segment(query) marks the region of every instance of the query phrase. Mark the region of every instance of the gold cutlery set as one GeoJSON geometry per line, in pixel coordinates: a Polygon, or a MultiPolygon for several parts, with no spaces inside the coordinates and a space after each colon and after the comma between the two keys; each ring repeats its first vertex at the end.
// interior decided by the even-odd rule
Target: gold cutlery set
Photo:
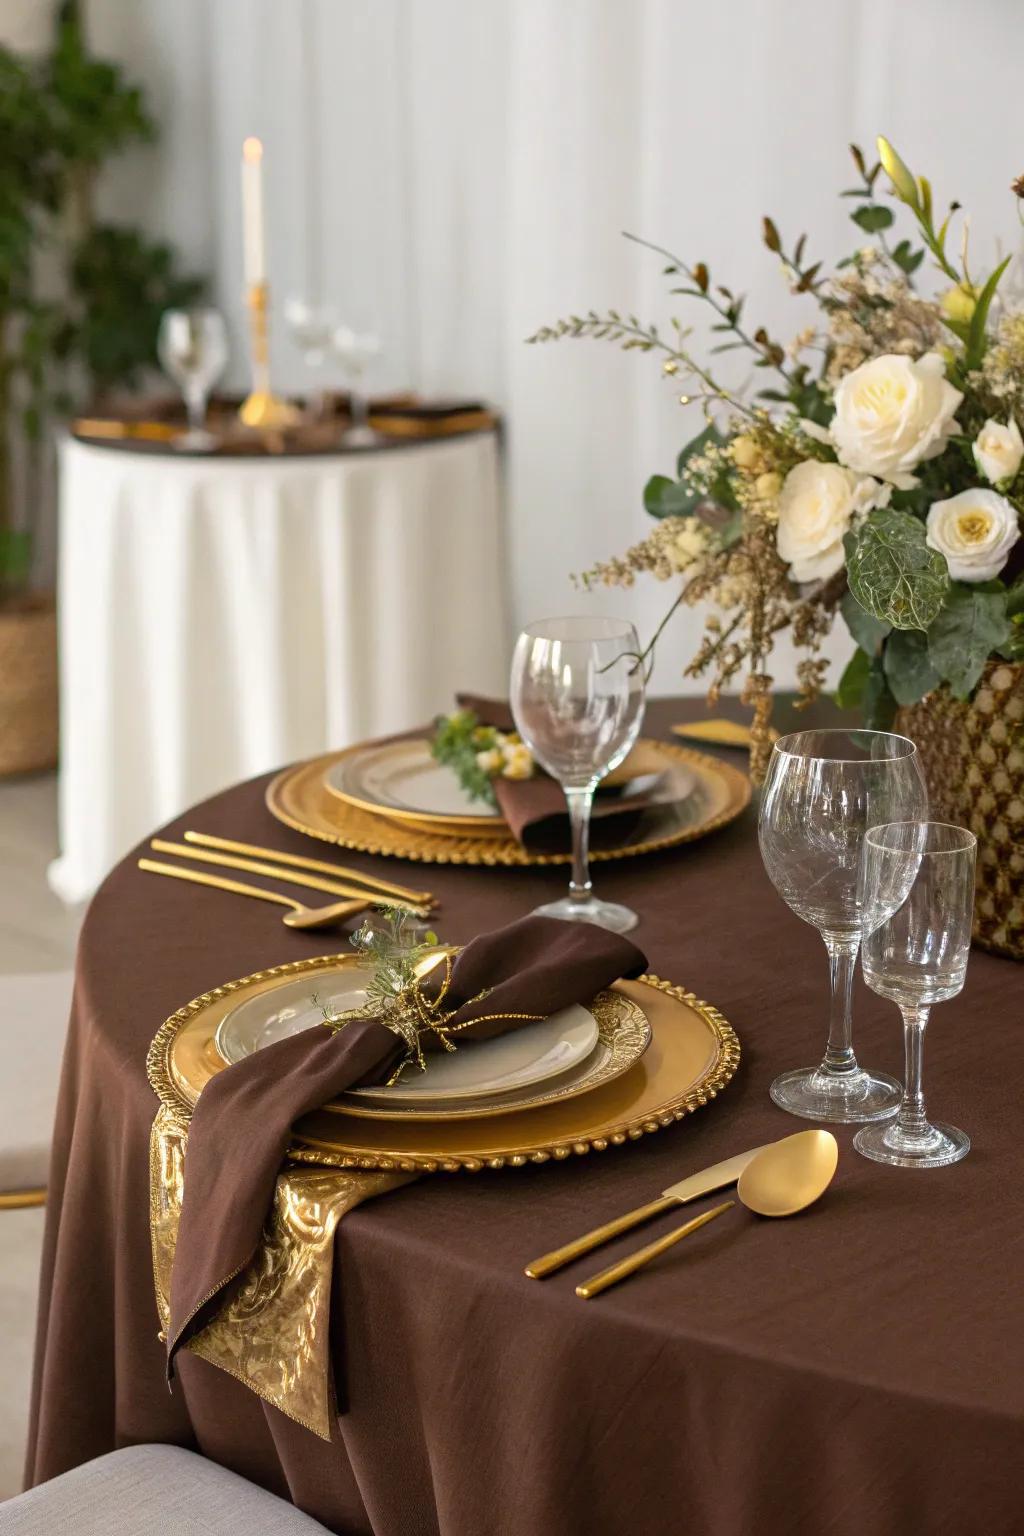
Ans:
{"type": "Polygon", "coordinates": [[[272,878],[339,898],[323,906],[309,906],[284,893],[182,865],[142,858],[137,865],[146,872],[209,887],[288,907],[281,921],[290,928],[311,929],[331,927],[374,906],[387,905],[426,919],[437,902],[429,891],[415,890],[334,863],[188,830],[182,844],[153,838],[149,847],[158,854],[173,855],[204,864],[272,878]]]}
{"type": "MultiPolygon", "coordinates": [[[[669,1187],[658,1199],[636,1209],[531,1262],[524,1272],[528,1278],[540,1279],[678,1203],[682,1205],[735,1183],[740,1202],[758,1215],[779,1218],[795,1214],[815,1202],[830,1185],[838,1163],[838,1145],[832,1133],[818,1129],[802,1131],[720,1162],[669,1187]]],[[[576,1296],[588,1300],[629,1276],[692,1233],[732,1208],[736,1202],[730,1199],[710,1209],[576,1286],[576,1296]]]]}

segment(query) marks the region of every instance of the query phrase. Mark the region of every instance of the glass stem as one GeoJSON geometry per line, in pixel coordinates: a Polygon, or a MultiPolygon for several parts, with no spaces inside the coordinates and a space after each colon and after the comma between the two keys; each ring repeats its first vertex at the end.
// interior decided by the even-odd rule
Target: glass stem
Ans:
{"type": "Polygon", "coordinates": [[[821,1070],[831,1075],[850,1076],[859,1070],[852,1046],[852,981],[860,940],[841,940],[823,935],[829,957],[831,989],[831,1001],[828,1043],[821,1070]]]}
{"type": "Polygon", "coordinates": [[[593,791],[592,787],[580,788],[565,788],[572,835],[572,871],[569,890],[571,901],[582,905],[590,901],[592,894],[592,887],[589,875],[589,833],[593,791]]]}
{"type": "Polygon", "coordinates": [[[200,386],[190,385],[184,392],[189,430],[195,432],[203,429],[205,417],[206,394],[204,389],[200,386]]]}
{"type": "Polygon", "coordinates": [[[929,1130],[922,1087],[923,1046],[925,1029],[929,1015],[929,1007],[924,1005],[908,1005],[901,1008],[904,1023],[905,1067],[905,1085],[897,1120],[898,1130],[905,1135],[919,1137],[929,1130]]]}

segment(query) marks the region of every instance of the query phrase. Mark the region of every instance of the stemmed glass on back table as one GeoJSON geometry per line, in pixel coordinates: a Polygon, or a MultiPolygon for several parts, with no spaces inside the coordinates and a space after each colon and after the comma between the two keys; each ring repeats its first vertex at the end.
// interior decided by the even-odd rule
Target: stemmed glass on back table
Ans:
{"type": "Polygon", "coordinates": [[[791,909],[820,932],[828,952],[832,995],[827,1047],[821,1065],[785,1072],[771,1085],[771,1097],[781,1108],[805,1118],[842,1123],[866,1122],[890,1118],[900,1102],[901,1088],[894,1078],[862,1069],[855,1056],[852,1043],[851,986],[860,941],[862,892],[858,876],[867,829],[891,822],[920,822],[927,816],[927,794],[915,746],[909,739],[883,731],[805,730],[777,741],[762,795],[759,828],[761,852],[769,878],[791,909]]]}
{"type": "Polygon", "coordinates": [[[566,617],[532,623],[519,637],[513,659],[510,699],[517,730],[539,764],[561,785],[566,796],[572,832],[573,864],[568,897],[537,909],[541,914],[572,921],[588,921],[616,932],[630,931],[639,919],[628,907],[599,900],[592,891],[589,873],[589,829],[593,794],[600,780],[623,761],[637,739],[643,715],[645,686],[637,636],[632,624],[614,619],[566,617]]]}

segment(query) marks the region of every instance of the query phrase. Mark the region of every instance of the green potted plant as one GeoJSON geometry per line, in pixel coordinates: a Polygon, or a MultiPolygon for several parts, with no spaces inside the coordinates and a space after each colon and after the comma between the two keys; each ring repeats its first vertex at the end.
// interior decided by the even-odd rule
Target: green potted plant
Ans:
{"type": "Polygon", "coordinates": [[[53,48],[43,57],[29,59],[0,46],[0,320],[0,775],[52,766],[57,750],[56,622],[53,595],[33,588],[33,550],[43,492],[43,460],[50,427],[73,408],[76,397],[134,385],[155,361],[156,333],[162,309],[193,302],[203,286],[196,278],[178,275],[172,250],[129,229],[95,222],[92,191],[102,163],[134,141],[152,141],[155,132],[138,89],[125,81],[118,66],[93,58],[87,50],[79,7],[69,0],[58,10],[53,48]]]}

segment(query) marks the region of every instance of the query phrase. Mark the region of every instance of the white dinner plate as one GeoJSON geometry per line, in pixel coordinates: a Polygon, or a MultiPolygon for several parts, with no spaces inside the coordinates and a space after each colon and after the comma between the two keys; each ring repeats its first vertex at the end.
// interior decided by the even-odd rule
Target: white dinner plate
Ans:
{"type": "MultiPolygon", "coordinates": [[[[432,1054],[426,1072],[407,1072],[398,1084],[351,1090],[353,1096],[367,1103],[417,1104],[498,1095],[552,1079],[587,1059],[598,1040],[598,1024],[585,1008],[575,1005],[541,1021],[526,1025],[488,1042],[466,1041],[451,1053],[432,1054]]],[[[271,991],[252,997],[227,1013],[217,1028],[214,1044],[222,1058],[231,1065],[276,1042],[322,1024],[324,1005],[338,1013],[360,1006],[366,998],[359,972],[350,970],[318,975],[316,987],[305,977],[294,978],[271,991]]]]}
{"type": "MultiPolygon", "coordinates": [[[[484,802],[470,798],[451,767],[435,761],[427,738],[410,738],[374,743],[347,752],[328,767],[324,780],[325,787],[337,797],[365,811],[428,826],[435,821],[440,827],[507,836],[507,826],[503,818],[484,802]]],[[[645,794],[650,806],[683,801],[694,789],[695,777],[687,766],[659,752],[656,742],[641,741],[605,784],[622,790],[623,795],[645,794]]]]}

